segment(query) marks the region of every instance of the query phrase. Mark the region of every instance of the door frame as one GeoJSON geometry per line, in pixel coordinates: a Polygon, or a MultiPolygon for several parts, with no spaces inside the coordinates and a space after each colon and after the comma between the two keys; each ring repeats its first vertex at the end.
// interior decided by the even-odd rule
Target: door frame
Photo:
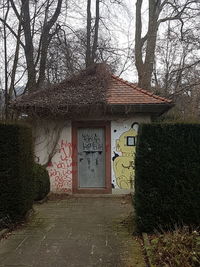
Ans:
{"type": "Polygon", "coordinates": [[[96,194],[107,194],[112,192],[111,179],[111,125],[110,121],[74,121],[76,122],[72,122],[72,146],[73,150],[72,161],[72,192],[75,193],[84,193],[89,194],[87,193],[96,194]],[[79,188],[78,185],[78,143],[77,145],[78,137],[78,129],[81,128],[104,128],[105,134],[105,150],[106,148],[105,155],[105,188],[79,188]]]}

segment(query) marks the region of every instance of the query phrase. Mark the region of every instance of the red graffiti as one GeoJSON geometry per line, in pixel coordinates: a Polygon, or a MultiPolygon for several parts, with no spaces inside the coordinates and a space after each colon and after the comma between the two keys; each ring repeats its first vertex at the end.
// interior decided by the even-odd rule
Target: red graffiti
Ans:
{"type": "Polygon", "coordinates": [[[61,155],[60,157],[62,161],[64,161],[70,158],[71,160],[72,156],[72,144],[67,142],[63,142],[65,141],[63,140],[62,139],[59,152],[61,155]]]}
{"type": "Polygon", "coordinates": [[[72,144],[62,139],[57,150],[57,154],[54,157],[54,159],[48,167],[49,167],[48,171],[51,179],[52,185],[57,192],[63,192],[67,193],[71,192],[72,188],[72,168],[73,164],[72,159],[72,152],[73,154],[72,144]]]}
{"type": "Polygon", "coordinates": [[[52,167],[53,165],[51,161],[48,163],[48,167],[52,167]]]}

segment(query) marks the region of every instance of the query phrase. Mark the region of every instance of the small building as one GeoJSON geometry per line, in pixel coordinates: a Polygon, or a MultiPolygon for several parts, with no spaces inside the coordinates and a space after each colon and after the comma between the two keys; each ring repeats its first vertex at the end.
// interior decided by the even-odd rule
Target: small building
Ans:
{"type": "Polygon", "coordinates": [[[20,113],[29,115],[34,132],[35,144],[35,153],[36,161],[47,167],[51,182],[51,191],[58,193],[128,193],[133,190],[134,178],[134,160],[138,128],[140,123],[146,123],[166,112],[173,106],[171,100],[155,95],[110,73],[107,67],[103,64],[98,64],[83,71],[69,79],[42,90],[35,91],[20,97],[13,103],[13,108],[20,113]]]}

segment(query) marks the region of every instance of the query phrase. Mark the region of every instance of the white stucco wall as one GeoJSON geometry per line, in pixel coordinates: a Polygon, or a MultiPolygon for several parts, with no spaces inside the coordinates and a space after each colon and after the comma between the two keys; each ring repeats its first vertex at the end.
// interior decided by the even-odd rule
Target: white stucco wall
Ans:
{"type": "MultiPolygon", "coordinates": [[[[72,193],[72,138],[71,134],[72,130],[70,121],[40,121],[34,126],[35,138],[35,154],[37,162],[43,165],[49,163],[47,169],[49,173],[51,185],[51,191],[55,193],[72,193]],[[49,162],[49,156],[53,151],[53,156],[49,162]]],[[[111,182],[113,186],[112,193],[128,193],[133,190],[132,185],[129,189],[123,184],[119,184],[118,176],[131,176],[134,171],[133,164],[133,160],[134,156],[129,153],[124,153],[123,148],[117,148],[117,140],[121,140],[121,144],[123,144],[125,136],[131,134],[130,130],[133,123],[138,123],[138,124],[151,121],[150,116],[140,115],[127,119],[123,118],[111,120],[111,182]],[[117,161],[117,169],[115,167],[117,161]],[[118,160],[115,160],[116,156],[118,160]]]]}
{"type": "MultiPolygon", "coordinates": [[[[111,121],[111,166],[112,164],[111,170],[112,188],[113,186],[112,192],[118,194],[125,193],[129,193],[134,190],[133,186],[134,182],[134,160],[133,162],[135,152],[132,149],[132,153],[128,153],[126,147],[124,146],[126,141],[125,138],[126,135],[130,135],[133,133],[130,130],[133,123],[146,123],[151,121],[150,116],[146,115],[142,115],[140,116],[134,116],[128,119],[122,118],[117,119],[111,121]],[[131,182],[130,187],[125,183],[124,184],[123,180],[130,180],[130,176],[133,181],[131,182]],[[118,147],[119,141],[121,148],[118,147]]],[[[131,146],[129,150],[130,152],[131,146]]]]}
{"type": "Polygon", "coordinates": [[[42,121],[35,126],[35,149],[36,161],[41,164],[46,164],[48,161],[49,155],[53,154],[54,155],[48,164],[47,169],[49,173],[51,185],[51,191],[57,193],[72,193],[72,149],[71,126],[71,121],[61,121],[57,122],[49,121],[42,121]]]}

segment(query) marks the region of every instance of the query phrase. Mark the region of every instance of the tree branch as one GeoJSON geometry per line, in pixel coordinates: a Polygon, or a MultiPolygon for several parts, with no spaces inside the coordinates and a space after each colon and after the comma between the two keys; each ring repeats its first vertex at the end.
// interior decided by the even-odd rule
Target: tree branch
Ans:
{"type": "MultiPolygon", "coordinates": [[[[18,38],[18,36],[8,23],[6,22],[0,17],[0,21],[4,24],[5,24],[5,25],[17,40],[18,38]]],[[[20,40],[19,42],[21,46],[25,49],[25,47],[24,43],[20,40]]]]}

